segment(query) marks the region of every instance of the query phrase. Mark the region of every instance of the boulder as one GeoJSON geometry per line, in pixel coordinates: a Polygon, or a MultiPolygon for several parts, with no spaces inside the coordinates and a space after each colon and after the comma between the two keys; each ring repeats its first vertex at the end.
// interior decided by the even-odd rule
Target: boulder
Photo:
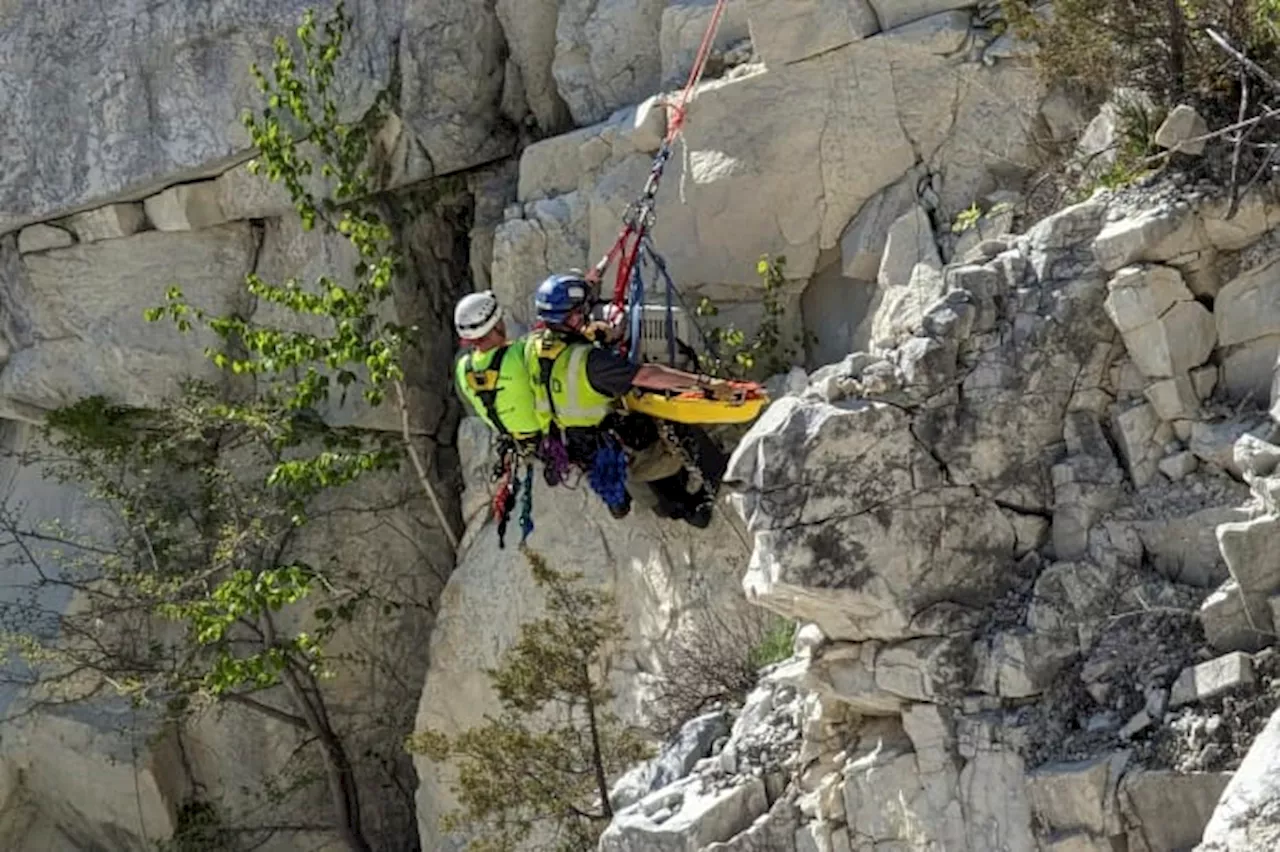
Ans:
{"type": "Polygon", "coordinates": [[[1038,819],[1052,831],[1083,831],[1095,836],[1105,837],[1123,833],[1116,793],[1132,753],[1120,751],[1089,760],[1044,766],[1028,774],[1027,784],[1032,807],[1038,819]]]}
{"type": "Polygon", "coordinates": [[[575,124],[582,126],[601,121],[617,108],[640,101],[658,89],[661,76],[660,29],[665,0],[567,0],[560,5],[556,26],[556,44],[552,70],[560,94],[566,103],[575,124]]]}
{"type": "Polygon", "coordinates": [[[1206,233],[1215,248],[1221,251],[1237,251],[1247,247],[1280,222],[1280,208],[1267,190],[1254,190],[1240,197],[1235,214],[1231,219],[1227,218],[1231,203],[1229,198],[1216,199],[1201,206],[1200,211],[1203,216],[1206,233]]]}
{"type": "Polygon", "coordinates": [[[996,505],[965,488],[919,487],[936,476],[936,462],[922,448],[910,430],[908,416],[898,407],[859,400],[835,406],[788,397],[774,403],[737,447],[725,481],[741,485],[737,506],[755,537],[755,548],[745,585],[750,596],[784,614],[816,622],[828,637],[851,640],[903,638],[931,632],[913,623],[941,600],[973,605],[1000,589],[1003,559],[1011,558],[1016,534],[996,505]],[[954,553],[942,571],[936,556],[939,552],[954,553]],[[860,483],[856,498],[850,503],[849,481],[860,483]]]}
{"type": "Polygon", "coordinates": [[[801,819],[801,815],[791,797],[787,796],[775,801],[767,814],[758,817],[751,826],[728,841],[713,843],[705,848],[705,852],[796,852],[796,839],[801,819]]]}
{"type": "Polygon", "coordinates": [[[1189,420],[1198,419],[1201,398],[1189,375],[1180,375],[1173,378],[1159,381],[1147,387],[1144,394],[1155,409],[1156,414],[1164,421],[1189,420]]]}
{"type": "Polygon", "coordinates": [[[1187,447],[1203,462],[1214,465],[1241,480],[1244,474],[1236,459],[1235,446],[1246,436],[1259,437],[1270,434],[1272,427],[1269,421],[1259,415],[1254,415],[1246,411],[1237,418],[1213,422],[1193,421],[1187,447]]]}
{"type": "Polygon", "coordinates": [[[1050,689],[1064,665],[1079,654],[1079,645],[1075,637],[1064,632],[1040,633],[1024,630],[1010,630],[1001,632],[991,638],[989,646],[980,647],[974,682],[975,689],[988,694],[1017,699],[1032,697],[1050,689]]]}
{"type": "Polygon", "coordinates": [[[1280,544],[1280,517],[1268,514],[1245,521],[1223,523],[1217,527],[1216,533],[1221,551],[1233,578],[1238,585],[1248,612],[1255,619],[1254,628],[1267,634],[1273,634],[1275,629],[1265,600],[1280,589],[1280,571],[1273,558],[1280,544]]]}
{"type": "Polygon", "coordinates": [[[1280,301],[1275,295],[1280,276],[1280,259],[1246,271],[1223,287],[1214,302],[1214,314],[1220,346],[1229,346],[1280,333],[1280,301]]]}
{"type": "Polygon", "coordinates": [[[954,766],[929,775],[922,775],[912,750],[912,742],[898,721],[884,720],[865,726],[855,747],[850,748],[844,771],[843,799],[846,819],[863,842],[877,846],[914,839],[921,845],[937,844],[939,848],[962,848],[965,826],[960,803],[955,800],[956,772],[954,766]]]}
{"type": "Polygon", "coordinates": [[[167,288],[180,281],[185,292],[213,315],[246,310],[243,279],[253,266],[257,250],[252,229],[244,222],[179,234],[147,233],[22,256],[21,269],[4,261],[5,248],[0,244],[0,279],[12,311],[6,320],[5,339],[10,354],[0,373],[0,398],[8,416],[32,417],[90,394],[102,394],[118,403],[146,406],[178,391],[178,383],[190,375],[218,383],[224,376],[204,354],[201,347],[220,345],[214,333],[199,329],[183,335],[169,321],[146,323],[144,309],[162,304],[167,288]]]}
{"type": "Polygon", "coordinates": [[[972,0],[869,0],[882,28],[887,31],[936,14],[952,10],[965,8],[974,5],[972,0]]]}
{"type": "Polygon", "coordinates": [[[1042,572],[1035,582],[1032,599],[1026,615],[1027,626],[1035,633],[1055,640],[1064,647],[1088,647],[1103,621],[1110,615],[1117,604],[1116,587],[1120,570],[1086,562],[1062,562],[1051,565],[1042,572]]]}
{"type": "Polygon", "coordinates": [[[1207,508],[1182,516],[1159,517],[1134,522],[1133,527],[1140,538],[1143,549],[1150,559],[1154,568],[1170,580],[1204,589],[1214,588],[1229,577],[1229,573],[1219,551],[1215,531],[1219,524],[1249,518],[1248,512],[1238,508],[1207,508]]]}
{"type": "Polygon", "coordinates": [[[1160,147],[1193,156],[1199,156],[1205,149],[1206,141],[1203,137],[1209,133],[1207,122],[1193,107],[1183,104],[1174,108],[1168,115],[1157,131],[1154,140],[1160,147]]]}
{"type": "Polygon", "coordinates": [[[885,647],[875,657],[875,677],[877,686],[887,692],[915,701],[937,701],[964,693],[972,665],[972,647],[967,637],[937,637],[910,640],[885,647]]]}
{"type": "Polygon", "coordinates": [[[1202,841],[1193,852],[1249,852],[1280,847],[1280,715],[1278,710],[1272,716],[1260,734],[1256,737],[1245,758],[1224,790],[1205,828],[1202,841]]]}
{"type": "Polygon", "coordinates": [[[1017,753],[1005,747],[996,746],[974,754],[960,773],[959,791],[965,814],[964,829],[969,849],[974,851],[1003,848],[1014,849],[1036,849],[1032,826],[1032,810],[1027,790],[1025,762],[1017,753]]]}
{"type": "Polygon", "coordinates": [[[1152,405],[1143,403],[1118,412],[1112,417],[1112,432],[1120,449],[1129,475],[1135,486],[1140,488],[1148,484],[1157,471],[1157,466],[1164,453],[1162,443],[1157,439],[1160,422],[1152,405]]]}
{"type": "Polygon", "coordinates": [[[1120,785],[1120,803],[1128,822],[1129,849],[1133,852],[1158,852],[1162,850],[1191,849],[1199,842],[1219,798],[1231,780],[1233,772],[1201,772],[1184,774],[1168,771],[1134,769],[1126,774],[1120,785]]]}
{"type": "Polygon", "coordinates": [[[1155,265],[1125,267],[1117,272],[1108,284],[1108,295],[1104,304],[1108,314],[1120,332],[1128,332],[1159,319],[1177,302],[1193,300],[1193,295],[1184,283],[1180,272],[1174,267],[1155,265]]]}
{"type": "Polygon", "coordinates": [[[816,693],[825,698],[837,701],[856,712],[871,716],[895,715],[905,703],[901,696],[885,689],[877,683],[876,664],[877,643],[834,643],[816,652],[808,659],[799,658],[782,664],[776,673],[779,680],[816,693]]]}
{"type": "Polygon", "coordinates": [[[1251,657],[1241,652],[1234,652],[1183,670],[1171,688],[1169,702],[1171,708],[1207,700],[1232,690],[1254,686],[1255,680],[1251,657]]]}
{"type": "Polygon", "coordinates": [[[912,744],[920,772],[927,775],[953,768],[956,762],[954,754],[956,744],[950,710],[933,703],[911,704],[902,714],[902,725],[912,744]]]}
{"type": "Polygon", "coordinates": [[[1109,222],[1098,235],[1092,246],[1093,253],[1105,271],[1114,272],[1134,263],[1147,262],[1165,262],[1188,253],[1198,251],[1210,245],[1202,219],[1189,205],[1176,206],[1161,204],[1109,222]]]}
{"type": "Polygon", "coordinates": [[[777,530],[759,529],[755,532],[755,548],[744,584],[750,598],[784,615],[812,619],[829,637],[857,641],[870,638],[893,639],[944,631],[952,626],[950,615],[961,615],[953,606],[977,606],[999,594],[1008,578],[1003,565],[1011,559],[1016,539],[1013,527],[993,501],[976,498],[968,488],[948,488],[909,495],[864,513],[834,519],[811,526],[777,530]],[[939,552],[954,554],[944,564],[936,561],[939,552]]]}
{"type": "Polygon", "coordinates": [[[187,231],[210,227],[225,222],[228,218],[221,207],[217,182],[210,180],[174,186],[146,199],[144,205],[147,218],[156,229],[162,231],[187,231]]]}
{"type": "Polygon", "coordinates": [[[880,23],[869,0],[803,0],[781,4],[767,0],[746,0],[746,7],[753,44],[766,65],[772,66],[798,62],[872,35],[880,30],[880,23]]]}
{"type": "Polygon", "coordinates": [[[750,827],[757,817],[765,813],[769,807],[763,780],[748,776],[735,785],[724,789],[702,789],[699,779],[693,778],[656,792],[617,814],[600,839],[599,852],[692,852],[732,838],[750,827]]]}
{"type": "Polygon", "coordinates": [[[1068,413],[1064,431],[1070,457],[1051,468],[1054,493],[1052,531],[1055,557],[1066,560],[1083,557],[1088,550],[1088,531],[1103,514],[1113,508],[1118,500],[1124,476],[1096,417],[1086,410],[1068,413]]]}
{"type": "MultiPolygon", "coordinates": [[[[1179,377],[1205,362],[1215,346],[1214,315],[1197,302],[1176,269],[1163,266],[1129,266],[1118,271],[1108,284],[1108,294],[1105,305],[1108,314],[1122,335],[1130,355],[1144,375],[1155,378],[1179,377]]],[[[1177,407],[1176,398],[1167,405],[1177,407]]]]}
{"type": "Polygon", "coordinates": [[[688,776],[698,761],[708,756],[717,740],[727,738],[730,731],[725,711],[715,711],[694,718],[683,724],[676,736],[664,744],[660,752],[653,758],[631,769],[615,783],[610,793],[610,803],[615,810],[622,810],[650,793],[674,783],[688,776]]]}
{"type": "Polygon", "coordinates": [[[1159,471],[1172,481],[1178,481],[1194,473],[1198,467],[1199,461],[1192,452],[1182,451],[1170,455],[1161,460],[1158,464],[1159,471]]]}
{"type": "Polygon", "coordinates": [[[1256,652],[1273,642],[1274,636],[1263,625],[1268,614],[1259,597],[1252,598],[1255,609],[1252,613],[1246,608],[1246,600],[1236,580],[1227,580],[1203,601],[1198,611],[1198,617],[1209,645],[1219,652],[1237,651],[1256,652]]]}
{"type": "Polygon", "coordinates": [[[143,205],[135,203],[109,204],[71,216],[63,223],[75,236],[78,242],[87,243],[127,237],[146,229],[147,220],[143,205]]]}
{"type": "Polygon", "coordinates": [[[22,229],[18,237],[18,249],[21,254],[25,254],[70,246],[75,242],[75,237],[67,231],[61,228],[44,224],[36,224],[22,229]]]}

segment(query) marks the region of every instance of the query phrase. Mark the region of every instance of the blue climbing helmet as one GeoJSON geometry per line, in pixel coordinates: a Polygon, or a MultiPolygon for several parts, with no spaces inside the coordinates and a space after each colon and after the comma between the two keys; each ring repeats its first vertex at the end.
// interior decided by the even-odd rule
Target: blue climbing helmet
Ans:
{"type": "Polygon", "coordinates": [[[582,276],[574,274],[553,274],[545,279],[536,290],[535,307],[538,320],[553,325],[562,324],[574,310],[583,307],[590,307],[591,293],[591,286],[582,276]]]}

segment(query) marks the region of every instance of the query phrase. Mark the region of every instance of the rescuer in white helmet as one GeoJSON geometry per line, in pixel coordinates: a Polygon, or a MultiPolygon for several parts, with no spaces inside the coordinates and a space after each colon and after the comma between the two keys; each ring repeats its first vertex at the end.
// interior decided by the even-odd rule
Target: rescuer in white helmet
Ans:
{"type": "Polygon", "coordinates": [[[505,314],[491,290],[466,295],[456,305],[454,313],[455,330],[462,344],[468,350],[458,361],[455,368],[455,377],[459,393],[485,422],[502,436],[511,438],[520,444],[535,444],[541,432],[530,373],[526,365],[524,345],[514,344],[507,339],[505,314]]]}

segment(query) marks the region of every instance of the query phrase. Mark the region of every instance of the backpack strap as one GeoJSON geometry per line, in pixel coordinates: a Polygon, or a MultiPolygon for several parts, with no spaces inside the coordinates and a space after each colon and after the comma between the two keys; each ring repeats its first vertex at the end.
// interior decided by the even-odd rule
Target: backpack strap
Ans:
{"type": "Polygon", "coordinates": [[[503,360],[508,349],[509,345],[498,348],[488,368],[481,371],[474,370],[473,353],[467,355],[466,375],[469,386],[483,404],[492,424],[502,436],[509,437],[510,433],[498,414],[496,403],[503,360]]]}
{"type": "Polygon", "coordinates": [[[551,386],[551,376],[554,365],[560,354],[567,349],[568,344],[557,335],[554,336],[550,333],[543,333],[536,342],[540,382],[545,392],[554,419],[556,415],[555,401],[551,386]]]}

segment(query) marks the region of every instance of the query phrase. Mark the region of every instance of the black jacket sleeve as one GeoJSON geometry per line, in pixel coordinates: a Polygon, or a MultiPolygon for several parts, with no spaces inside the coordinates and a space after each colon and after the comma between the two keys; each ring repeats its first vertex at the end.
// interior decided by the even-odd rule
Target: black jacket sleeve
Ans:
{"type": "Polygon", "coordinates": [[[639,370],[639,365],[633,364],[627,359],[615,351],[596,347],[589,353],[586,368],[588,381],[596,392],[613,397],[621,397],[631,390],[635,376],[639,370]]]}

